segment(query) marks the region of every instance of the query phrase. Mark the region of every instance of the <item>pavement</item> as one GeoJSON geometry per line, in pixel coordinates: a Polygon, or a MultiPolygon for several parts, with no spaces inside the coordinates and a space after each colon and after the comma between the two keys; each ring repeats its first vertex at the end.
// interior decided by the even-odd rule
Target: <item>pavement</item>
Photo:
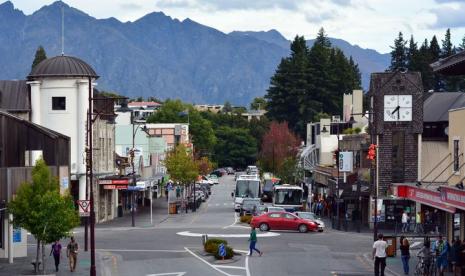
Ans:
{"type": "MultiPolygon", "coordinates": [[[[134,276],[159,276],[168,275],[201,276],[210,275],[231,276],[235,275],[248,276],[279,276],[290,275],[294,276],[361,275],[373,275],[373,264],[371,259],[372,233],[349,233],[328,228],[322,233],[303,233],[283,231],[258,232],[258,240],[257,247],[264,252],[262,258],[257,255],[247,256],[248,248],[249,226],[239,222],[230,195],[234,188],[234,178],[226,175],[220,179],[220,184],[212,187],[212,196],[195,212],[172,215],[168,215],[166,199],[162,198],[153,201],[153,224],[150,224],[150,213],[148,208],[140,208],[136,214],[135,221],[136,227],[131,227],[131,216],[126,213],[124,217],[96,225],[95,235],[97,275],[134,276]],[[204,254],[202,248],[202,237],[205,233],[210,237],[220,237],[226,239],[237,254],[232,261],[218,262],[211,256],[204,254]]],[[[33,238],[29,237],[28,258],[15,258],[13,265],[0,262],[0,275],[31,275],[33,271],[30,262],[35,254],[35,246],[33,238]]],[[[67,268],[67,258],[63,256],[60,271],[55,275],[89,275],[90,261],[89,252],[83,251],[83,227],[78,227],[73,234],[80,245],[79,259],[76,273],[71,273],[67,268]]],[[[400,257],[388,258],[388,267],[386,275],[403,275],[400,257]]],[[[53,258],[46,256],[47,274],[53,274],[53,258]]],[[[46,253],[50,252],[50,246],[46,246],[46,253]]],[[[63,239],[62,245],[66,245],[68,241],[63,239]]],[[[411,266],[414,267],[415,260],[411,260],[411,266]]]]}

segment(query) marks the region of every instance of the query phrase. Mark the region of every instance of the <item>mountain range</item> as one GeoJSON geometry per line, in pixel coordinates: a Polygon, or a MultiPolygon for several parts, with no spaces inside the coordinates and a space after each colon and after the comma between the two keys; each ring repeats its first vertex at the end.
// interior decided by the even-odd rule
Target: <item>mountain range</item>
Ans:
{"type": "MultiPolygon", "coordinates": [[[[232,32],[227,34],[189,19],[181,21],[170,17],[161,12],[150,13],[132,22],[122,22],[114,18],[97,19],[60,1],[44,7],[27,16],[8,1],[0,5],[0,79],[23,79],[29,74],[36,49],[40,44],[44,47],[49,57],[61,54],[61,11],[63,6],[65,31],[64,40],[64,54],[79,57],[90,64],[101,77],[98,81],[98,86],[101,90],[112,91],[131,97],[179,98],[185,101],[200,103],[220,104],[229,101],[236,105],[248,105],[254,97],[263,96],[268,88],[270,79],[281,59],[289,54],[289,41],[276,30],[260,32],[232,32]]],[[[368,85],[370,73],[386,70],[390,60],[389,54],[380,54],[374,50],[364,49],[340,39],[331,38],[330,41],[358,63],[362,74],[362,84],[365,89],[368,85]]],[[[308,45],[312,46],[313,40],[308,40],[308,45]]]]}

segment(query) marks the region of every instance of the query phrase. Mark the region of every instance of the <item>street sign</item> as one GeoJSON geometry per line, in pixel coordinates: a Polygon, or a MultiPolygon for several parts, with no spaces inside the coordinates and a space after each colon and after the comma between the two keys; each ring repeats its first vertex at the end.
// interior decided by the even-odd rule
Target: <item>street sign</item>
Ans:
{"type": "Polygon", "coordinates": [[[339,152],[339,171],[342,172],[352,172],[353,168],[353,152],[339,152]]]}
{"type": "Polygon", "coordinates": [[[221,243],[218,248],[218,249],[219,256],[224,258],[226,256],[226,252],[225,247],[223,243],[221,243]]]}
{"type": "Polygon", "coordinates": [[[79,208],[79,216],[82,217],[86,217],[90,216],[90,200],[77,200],[77,201],[79,208]]]}

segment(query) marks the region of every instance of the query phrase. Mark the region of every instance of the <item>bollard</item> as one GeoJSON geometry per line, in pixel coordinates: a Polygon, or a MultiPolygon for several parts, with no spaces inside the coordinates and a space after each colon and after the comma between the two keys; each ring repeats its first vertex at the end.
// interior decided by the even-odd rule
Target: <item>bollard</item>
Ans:
{"type": "Polygon", "coordinates": [[[203,234],[202,237],[202,243],[205,247],[205,245],[208,240],[208,235],[207,234],[203,234]]]}

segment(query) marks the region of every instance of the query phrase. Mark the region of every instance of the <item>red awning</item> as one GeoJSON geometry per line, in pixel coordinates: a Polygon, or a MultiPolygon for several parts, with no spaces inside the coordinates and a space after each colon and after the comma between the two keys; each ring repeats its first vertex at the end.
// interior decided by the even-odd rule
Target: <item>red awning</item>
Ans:
{"type": "Polygon", "coordinates": [[[397,185],[397,196],[405,198],[417,202],[439,209],[451,213],[455,213],[456,208],[447,202],[443,200],[439,191],[435,191],[424,188],[420,188],[415,186],[405,185],[397,185]]]}
{"type": "Polygon", "coordinates": [[[442,201],[443,201],[450,205],[460,209],[465,210],[465,192],[464,190],[460,190],[452,187],[443,186],[442,188],[441,186],[441,197],[442,201]]]}

